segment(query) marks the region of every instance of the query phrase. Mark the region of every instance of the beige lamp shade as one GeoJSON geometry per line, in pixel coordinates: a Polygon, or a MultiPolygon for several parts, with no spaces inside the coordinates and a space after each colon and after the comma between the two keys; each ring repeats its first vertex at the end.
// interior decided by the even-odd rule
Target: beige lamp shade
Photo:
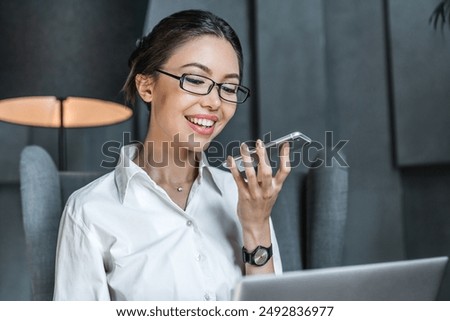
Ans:
{"type": "MultiPolygon", "coordinates": [[[[111,125],[127,120],[132,116],[132,110],[124,105],[96,99],[73,97],[68,97],[62,101],[63,105],[63,128],[93,127],[111,125]]],[[[52,96],[38,96],[34,97],[25,97],[0,100],[0,120],[16,124],[31,126],[56,128],[61,127],[61,100],[52,96]]]]}

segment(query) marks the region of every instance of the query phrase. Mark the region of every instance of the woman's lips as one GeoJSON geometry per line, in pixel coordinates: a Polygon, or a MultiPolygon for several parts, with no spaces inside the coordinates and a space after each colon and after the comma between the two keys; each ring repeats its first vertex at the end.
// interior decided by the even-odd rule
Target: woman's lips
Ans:
{"type": "Polygon", "coordinates": [[[215,124],[218,120],[218,117],[214,115],[198,114],[200,115],[195,115],[187,116],[185,117],[188,122],[188,124],[193,130],[199,134],[204,135],[210,135],[212,134],[214,130],[215,124]]]}

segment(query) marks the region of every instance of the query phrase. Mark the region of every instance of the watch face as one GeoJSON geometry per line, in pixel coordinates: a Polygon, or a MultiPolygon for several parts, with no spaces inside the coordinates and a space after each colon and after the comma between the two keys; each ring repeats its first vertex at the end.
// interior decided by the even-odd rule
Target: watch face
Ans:
{"type": "Polygon", "coordinates": [[[268,251],[265,249],[262,248],[258,249],[254,256],[254,261],[256,265],[263,265],[267,262],[268,258],[268,251]]]}

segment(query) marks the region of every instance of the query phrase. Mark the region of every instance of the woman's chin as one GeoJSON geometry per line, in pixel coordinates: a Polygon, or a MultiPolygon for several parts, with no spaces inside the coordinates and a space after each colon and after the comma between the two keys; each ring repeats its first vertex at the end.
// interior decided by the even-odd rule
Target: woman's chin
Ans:
{"type": "Polygon", "coordinates": [[[195,135],[194,139],[190,147],[191,150],[197,152],[201,152],[206,150],[209,146],[212,141],[216,135],[211,135],[207,137],[200,135],[195,135]]]}
{"type": "Polygon", "coordinates": [[[194,147],[191,150],[196,153],[200,153],[206,150],[210,144],[210,141],[206,142],[197,142],[200,144],[198,144],[194,147]]]}
{"type": "Polygon", "coordinates": [[[187,135],[178,134],[173,141],[173,146],[175,147],[177,146],[181,148],[185,148],[190,151],[196,153],[205,151],[209,146],[213,140],[217,136],[217,132],[210,135],[203,135],[196,133],[191,133],[187,135]]]}

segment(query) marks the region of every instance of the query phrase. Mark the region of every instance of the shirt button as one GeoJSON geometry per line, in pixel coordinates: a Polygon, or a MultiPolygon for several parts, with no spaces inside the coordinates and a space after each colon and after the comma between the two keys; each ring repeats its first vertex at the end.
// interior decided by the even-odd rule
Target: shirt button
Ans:
{"type": "Polygon", "coordinates": [[[204,296],[204,299],[207,301],[211,300],[210,299],[210,297],[208,293],[207,292],[204,296]]]}
{"type": "Polygon", "coordinates": [[[200,254],[199,253],[196,257],[196,261],[201,261],[202,259],[202,255],[200,254]]]}
{"type": "Polygon", "coordinates": [[[192,226],[193,222],[190,220],[189,219],[186,223],[186,224],[188,227],[192,226]]]}

